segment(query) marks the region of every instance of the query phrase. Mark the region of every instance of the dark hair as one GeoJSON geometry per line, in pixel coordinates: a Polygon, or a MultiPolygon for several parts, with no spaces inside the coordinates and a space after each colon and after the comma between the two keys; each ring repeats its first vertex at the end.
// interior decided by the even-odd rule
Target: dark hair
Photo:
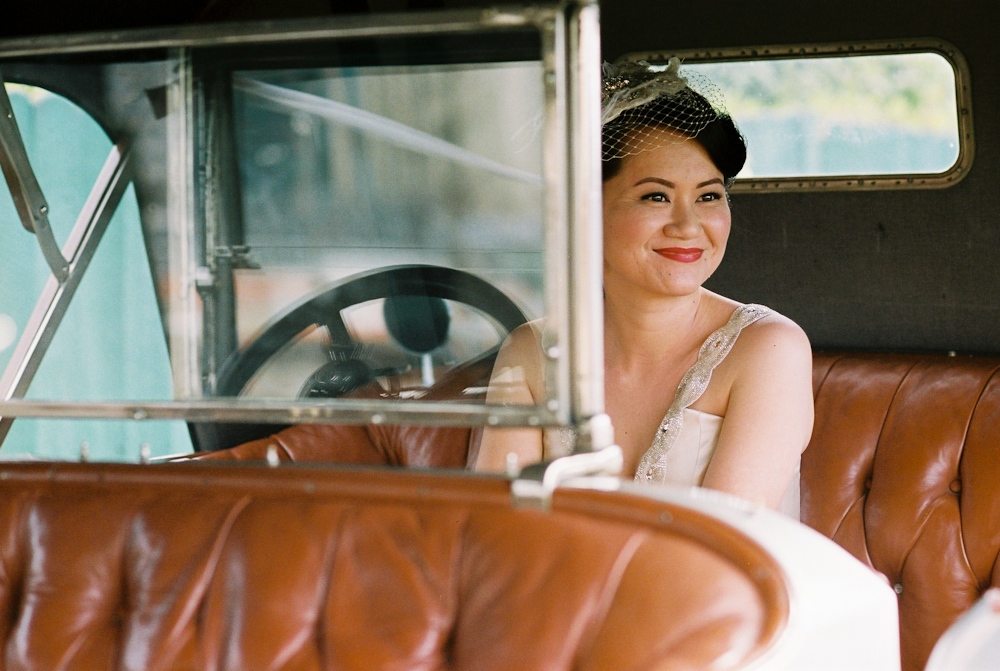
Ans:
{"type": "Polygon", "coordinates": [[[602,130],[602,156],[613,156],[602,161],[602,177],[605,181],[616,175],[620,169],[622,160],[620,154],[631,133],[657,128],[671,129],[698,142],[706,151],[714,164],[723,175],[727,186],[731,183],[746,161],[746,142],[732,118],[726,114],[710,113],[715,117],[702,129],[694,134],[680,126],[680,119],[712,108],[700,94],[686,88],[684,96],[662,96],[648,103],[624,112],[617,118],[606,124],[602,130]],[[623,128],[629,132],[622,134],[623,128]]]}

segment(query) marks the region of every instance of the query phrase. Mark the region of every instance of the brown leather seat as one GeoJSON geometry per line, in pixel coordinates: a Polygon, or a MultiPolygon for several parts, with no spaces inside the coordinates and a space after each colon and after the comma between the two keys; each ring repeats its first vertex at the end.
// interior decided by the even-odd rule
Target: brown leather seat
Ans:
{"type": "MultiPolygon", "coordinates": [[[[812,439],[802,461],[802,521],[836,541],[863,562],[885,575],[899,594],[902,662],[906,671],[922,669],[937,638],[991,586],[1000,586],[1000,399],[1000,358],[929,354],[817,353],[813,364],[816,416],[812,439]]],[[[475,441],[466,429],[422,429],[409,427],[310,427],[295,427],[265,440],[208,458],[262,459],[268,444],[276,444],[282,459],[297,461],[351,461],[419,466],[460,467],[468,461],[467,446],[475,441]]]]}
{"type": "Polygon", "coordinates": [[[462,427],[422,427],[418,426],[301,424],[287,428],[275,434],[228,449],[181,456],[175,461],[265,461],[271,447],[278,462],[318,462],[363,465],[386,465],[419,468],[464,468],[469,466],[470,444],[473,433],[471,429],[462,427]]]}
{"type": "MultiPolygon", "coordinates": [[[[464,468],[473,464],[481,430],[462,427],[430,427],[418,426],[301,424],[285,428],[276,433],[226,449],[183,456],[175,460],[238,461],[263,461],[272,447],[274,457],[280,462],[319,462],[364,465],[386,465],[419,468],[464,468]]],[[[492,350],[454,370],[437,382],[423,397],[427,400],[461,400],[465,402],[483,402],[496,352],[492,350]]],[[[378,397],[377,390],[366,386],[351,396],[378,397]]]]}
{"type": "Polygon", "coordinates": [[[898,592],[903,670],[922,670],[935,642],[948,626],[991,586],[1000,586],[1000,372],[1000,359],[993,357],[827,353],[814,356],[816,420],[811,443],[802,457],[802,520],[840,544],[863,562],[885,575],[898,592]]]}
{"type": "Polygon", "coordinates": [[[549,512],[512,507],[508,482],[498,478],[442,475],[386,470],[220,467],[214,464],[116,465],[3,464],[0,470],[0,655],[9,669],[388,669],[733,669],[766,652],[780,633],[788,613],[788,597],[781,571],[761,548],[728,526],[691,510],[613,492],[559,491],[549,512]]]}

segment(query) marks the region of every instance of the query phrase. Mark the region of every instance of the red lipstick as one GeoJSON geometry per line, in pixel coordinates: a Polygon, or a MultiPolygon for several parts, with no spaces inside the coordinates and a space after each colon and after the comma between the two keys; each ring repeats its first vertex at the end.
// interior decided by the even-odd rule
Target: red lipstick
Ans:
{"type": "Polygon", "coordinates": [[[689,248],[671,247],[667,248],[656,249],[655,252],[668,259],[683,263],[693,263],[699,260],[703,254],[703,250],[699,248],[689,248]]]}

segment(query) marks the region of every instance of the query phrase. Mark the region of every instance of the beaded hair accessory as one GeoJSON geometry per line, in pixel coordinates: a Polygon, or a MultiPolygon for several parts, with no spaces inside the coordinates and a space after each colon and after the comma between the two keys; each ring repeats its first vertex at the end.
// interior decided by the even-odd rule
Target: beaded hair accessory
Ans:
{"type": "Polygon", "coordinates": [[[707,77],[691,72],[680,73],[680,60],[674,56],[666,65],[654,65],[642,60],[603,65],[602,102],[602,124],[603,128],[602,159],[607,160],[625,157],[674,142],[680,142],[695,137],[712,121],[727,114],[722,93],[707,77]],[[664,127],[674,129],[675,133],[653,132],[664,127]]]}

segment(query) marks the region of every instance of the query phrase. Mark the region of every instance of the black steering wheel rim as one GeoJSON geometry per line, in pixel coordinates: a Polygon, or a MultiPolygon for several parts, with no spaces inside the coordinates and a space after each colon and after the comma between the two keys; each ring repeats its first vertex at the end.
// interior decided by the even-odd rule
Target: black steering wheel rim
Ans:
{"type": "Polygon", "coordinates": [[[472,306],[490,317],[508,333],[527,321],[525,314],[508,296],[485,280],[465,271],[434,265],[409,264],[379,268],[348,277],[302,301],[271,322],[246,346],[233,353],[220,368],[216,384],[216,393],[221,396],[238,396],[265,362],[311,325],[327,327],[333,348],[349,348],[354,344],[341,317],[341,311],[350,306],[389,296],[423,296],[460,302],[472,306]]]}

